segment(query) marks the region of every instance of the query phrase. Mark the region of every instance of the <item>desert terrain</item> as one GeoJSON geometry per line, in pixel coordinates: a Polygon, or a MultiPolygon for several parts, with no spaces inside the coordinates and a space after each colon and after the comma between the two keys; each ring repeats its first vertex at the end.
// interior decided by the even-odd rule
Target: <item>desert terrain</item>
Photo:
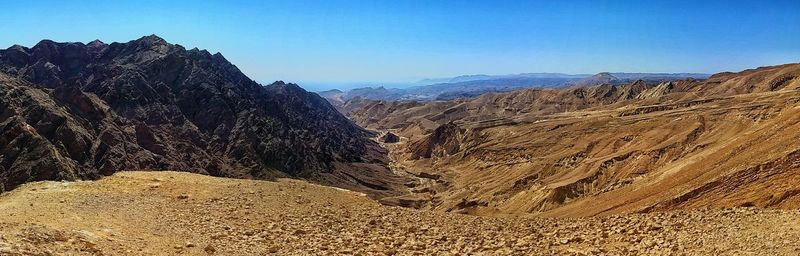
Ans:
{"type": "MultiPolygon", "coordinates": [[[[437,92],[443,84],[405,92],[401,99],[423,95],[422,101],[370,99],[332,91],[328,99],[281,80],[264,86],[250,79],[221,54],[180,46],[153,35],[123,43],[42,41],[31,47],[15,45],[0,52],[0,255],[622,255],[800,255],[800,116],[800,64],[788,64],[696,77],[653,76],[605,72],[579,79],[572,84],[540,88],[496,87],[501,79],[483,83],[483,90],[437,92]]],[[[368,90],[361,95],[388,95],[368,90]]]]}
{"type": "Polygon", "coordinates": [[[617,215],[583,218],[485,217],[384,206],[360,193],[288,179],[273,182],[209,177],[196,174],[163,171],[159,172],[121,172],[97,181],[56,182],[50,181],[30,183],[0,197],[0,250],[1,255],[555,255],[792,255],[800,252],[800,212],[749,208],[734,208],[722,210],[701,209],[658,213],[617,215]]]}
{"type": "Polygon", "coordinates": [[[389,149],[394,170],[414,178],[409,194],[381,199],[386,204],[484,215],[532,215],[556,217],[572,217],[651,212],[709,207],[720,209],[741,206],[795,210],[800,204],[797,185],[798,175],[798,114],[800,64],[790,64],[715,75],[706,80],[686,80],[649,84],[640,81],[620,86],[606,85],[558,89],[533,89],[500,94],[491,94],[472,99],[411,104],[379,101],[363,103],[348,114],[362,126],[399,135],[398,143],[382,143],[389,149]]]}

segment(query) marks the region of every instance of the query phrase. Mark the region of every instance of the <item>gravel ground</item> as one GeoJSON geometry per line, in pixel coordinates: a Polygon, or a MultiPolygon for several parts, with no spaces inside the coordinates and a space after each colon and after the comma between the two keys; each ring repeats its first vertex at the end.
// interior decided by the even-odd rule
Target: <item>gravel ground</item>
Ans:
{"type": "Polygon", "coordinates": [[[227,179],[175,172],[125,172],[97,181],[32,183],[0,196],[0,255],[361,255],[734,255],[799,255],[800,249],[800,211],[761,210],[750,208],[687,211],[584,218],[483,217],[383,206],[357,193],[291,180],[273,182],[227,179]]]}

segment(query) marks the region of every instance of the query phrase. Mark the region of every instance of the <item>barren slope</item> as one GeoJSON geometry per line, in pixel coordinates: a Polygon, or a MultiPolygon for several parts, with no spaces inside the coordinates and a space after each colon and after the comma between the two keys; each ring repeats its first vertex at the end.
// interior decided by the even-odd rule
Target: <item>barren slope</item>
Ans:
{"type": "Polygon", "coordinates": [[[0,197],[0,251],[2,255],[118,255],[375,255],[529,255],[622,253],[639,255],[664,254],[677,251],[701,255],[789,255],[796,254],[800,248],[795,242],[800,238],[800,214],[795,211],[766,211],[742,208],[723,211],[683,211],[655,214],[566,219],[514,218],[492,218],[382,206],[356,193],[292,180],[273,182],[216,178],[194,174],[173,172],[123,172],[97,181],[29,183],[0,197]]]}
{"type": "Polygon", "coordinates": [[[336,103],[345,114],[361,126],[371,129],[399,129],[409,136],[430,133],[439,125],[452,121],[490,121],[494,119],[512,117],[525,114],[543,115],[602,107],[619,107],[629,105],[644,105],[668,102],[692,100],[701,97],[717,97],[756,92],[764,92],[788,89],[797,89],[800,85],[800,64],[785,64],[785,65],[765,67],[734,73],[729,72],[716,74],[705,80],[688,79],[656,83],[640,80],[627,84],[612,84],[602,83],[590,86],[578,86],[562,89],[531,89],[502,93],[491,93],[467,100],[436,101],[427,103],[367,100],[359,98],[336,103]]]}
{"type": "Polygon", "coordinates": [[[734,74],[718,74],[705,81],[690,80],[651,85],[639,82],[619,87],[601,86],[544,91],[530,90],[498,95],[489,95],[466,102],[437,102],[393,112],[372,127],[392,130],[404,137],[399,144],[386,146],[392,149],[395,169],[417,177],[409,195],[382,200],[384,203],[451,211],[496,215],[529,213],[548,216],[587,216],[709,207],[755,206],[765,208],[800,208],[800,146],[797,142],[800,137],[800,90],[800,65],[794,64],[749,70],[734,74]],[[456,106],[434,114],[413,115],[409,113],[448,104],[456,106]],[[396,126],[385,126],[387,120],[409,120],[396,126]],[[431,130],[413,128],[429,121],[431,130]]]}

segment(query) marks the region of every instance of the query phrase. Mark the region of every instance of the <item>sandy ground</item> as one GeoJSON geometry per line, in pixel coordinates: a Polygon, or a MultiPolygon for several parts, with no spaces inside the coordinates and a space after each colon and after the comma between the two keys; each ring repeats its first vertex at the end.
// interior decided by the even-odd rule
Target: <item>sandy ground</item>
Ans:
{"type": "Polygon", "coordinates": [[[515,217],[484,217],[383,206],[357,193],[291,180],[272,182],[216,178],[193,174],[172,172],[125,172],[97,181],[32,183],[0,196],[0,255],[340,255],[670,255],[800,255],[800,211],[759,210],[750,208],[690,211],[563,219],[515,217]]]}

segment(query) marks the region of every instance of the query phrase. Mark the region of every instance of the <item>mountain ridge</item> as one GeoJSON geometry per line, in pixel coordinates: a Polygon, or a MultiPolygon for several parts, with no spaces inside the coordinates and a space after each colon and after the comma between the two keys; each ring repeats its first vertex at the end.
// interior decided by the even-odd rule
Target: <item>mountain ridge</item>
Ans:
{"type": "MultiPolygon", "coordinates": [[[[51,148],[69,164],[62,175],[39,177],[30,171],[14,169],[20,176],[0,176],[8,189],[28,180],[51,179],[96,178],[119,170],[140,169],[173,169],[229,177],[270,179],[277,177],[297,177],[367,192],[372,195],[391,194],[395,187],[392,173],[380,164],[386,157],[370,138],[371,134],[342,116],[324,99],[293,84],[279,81],[267,86],[262,86],[250,79],[220,54],[197,49],[186,50],[183,46],[172,44],[153,34],[125,43],[58,43],[44,39],[33,47],[12,47],[0,52],[0,71],[9,74],[4,82],[8,89],[7,99],[18,99],[21,104],[9,105],[7,111],[9,118],[22,117],[21,123],[34,123],[33,135],[44,133],[49,126],[66,131],[85,130],[79,138],[84,146],[74,148],[70,136],[56,136],[29,147],[51,148]],[[43,109],[44,117],[38,118],[23,110],[30,97],[15,96],[14,91],[24,90],[53,99],[52,107],[43,109]],[[74,120],[75,126],[61,126],[58,120],[74,120]],[[56,112],[63,113],[56,118],[51,114],[56,112]],[[384,181],[372,176],[386,176],[384,181]]],[[[8,166],[17,163],[18,159],[5,154],[3,161],[8,166]]],[[[11,141],[17,138],[8,126],[5,131],[11,141]]]]}
{"type": "Polygon", "coordinates": [[[347,115],[361,125],[374,130],[391,132],[401,137],[398,143],[390,145],[395,167],[418,178],[410,194],[381,200],[386,204],[483,215],[532,215],[554,217],[573,217],[695,209],[705,207],[722,208],[742,206],[789,209],[798,208],[796,164],[797,104],[800,87],[800,64],[786,64],[713,75],[706,80],[686,79],[655,83],[639,80],[619,85],[603,83],[554,89],[528,89],[503,93],[490,93],[470,99],[424,102],[362,100],[347,102],[347,115]]]}

